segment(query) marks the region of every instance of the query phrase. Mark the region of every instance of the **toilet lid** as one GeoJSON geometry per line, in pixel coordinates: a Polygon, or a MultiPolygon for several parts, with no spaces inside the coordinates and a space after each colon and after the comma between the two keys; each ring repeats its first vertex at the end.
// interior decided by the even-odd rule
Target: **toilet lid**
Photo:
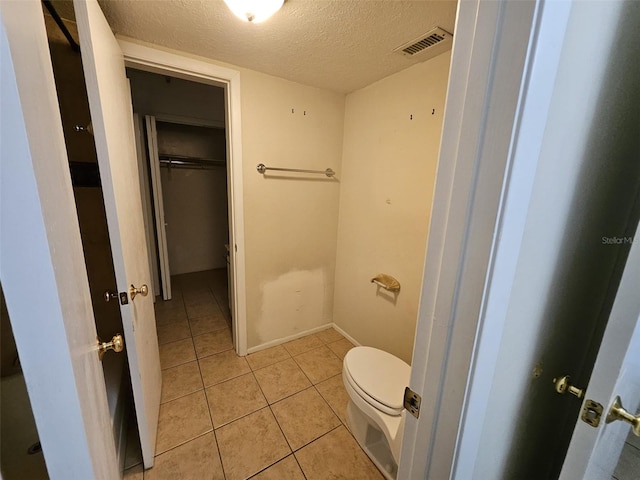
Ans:
{"type": "Polygon", "coordinates": [[[370,347],[355,347],[348,351],[344,359],[344,363],[352,380],[367,394],[379,403],[395,410],[403,409],[405,387],[409,386],[410,374],[410,366],[400,359],[386,352],[370,347]]]}

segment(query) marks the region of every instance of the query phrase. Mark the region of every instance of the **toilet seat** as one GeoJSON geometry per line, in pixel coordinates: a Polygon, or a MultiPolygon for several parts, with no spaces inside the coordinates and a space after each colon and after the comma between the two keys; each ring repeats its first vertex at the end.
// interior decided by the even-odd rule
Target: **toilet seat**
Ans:
{"type": "Polygon", "coordinates": [[[409,385],[410,375],[410,366],[398,358],[386,352],[370,347],[357,347],[350,350],[344,358],[344,370],[346,379],[360,397],[372,406],[380,411],[392,416],[399,416],[403,410],[404,396],[404,388],[409,385]]]}

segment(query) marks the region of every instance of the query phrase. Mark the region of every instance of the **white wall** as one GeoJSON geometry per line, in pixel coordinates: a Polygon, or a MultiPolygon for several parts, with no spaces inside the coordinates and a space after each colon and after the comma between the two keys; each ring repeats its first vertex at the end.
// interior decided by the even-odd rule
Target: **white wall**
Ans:
{"type": "Polygon", "coordinates": [[[450,51],[347,95],[346,102],[343,159],[336,268],[335,298],[333,321],[360,343],[383,349],[410,363],[413,345],[425,254],[450,61],[450,51]],[[401,283],[401,289],[397,298],[369,282],[378,273],[391,274],[401,283]]]}
{"type": "Polygon", "coordinates": [[[249,349],[332,322],[333,298],[339,199],[344,111],[344,95],[306,86],[249,70],[240,69],[242,85],[242,123],[246,265],[247,329],[249,349]],[[260,162],[268,166],[323,170],[329,167],[337,172],[336,179],[328,179],[324,176],[297,174],[258,174],[256,167],[260,162]]]}

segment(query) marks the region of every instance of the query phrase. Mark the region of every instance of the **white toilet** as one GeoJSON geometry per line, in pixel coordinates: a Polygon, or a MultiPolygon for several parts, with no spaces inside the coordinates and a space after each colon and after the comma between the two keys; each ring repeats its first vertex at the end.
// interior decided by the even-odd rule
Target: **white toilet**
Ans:
{"type": "Polygon", "coordinates": [[[405,387],[409,386],[410,374],[410,366],[400,359],[384,351],[369,347],[355,347],[348,351],[343,362],[343,381],[350,399],[347,410],[347,424],[357,441],[387,479],[395,480],[397,475],[397,466],[400,452],[405,420],[405,412],[403,405],[405,387]]]}

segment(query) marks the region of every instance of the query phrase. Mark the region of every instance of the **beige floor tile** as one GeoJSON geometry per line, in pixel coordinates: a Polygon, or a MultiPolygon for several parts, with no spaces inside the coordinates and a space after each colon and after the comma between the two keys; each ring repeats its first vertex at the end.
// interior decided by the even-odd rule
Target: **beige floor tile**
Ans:
{"type": "Polygon", "coordinates": [[[144,473],[145,480],[225,480],[214,435],[212,432],[199,437],[160,455],[156,456],[154,467],[144,473]]]}
{"type": "Polygon", "coordinates": [[[224,286],[218,286],[212,285],[212,290],[215,298],[221,308],[229,303],[229,298],[228,291],[225,284],[224,286]]]}
{"type": "Polygon", "coordinates": [[[227,328],[228,324],[222,313],[218,313],[218,314],[189,319],[189,324],[191,328],[191,332],[193,336],[197,336],[206,333],[227,328]]]}
{"type": "Polygon", "coordinates": [[[212,292],[207,282],[203,282],[198,285],[194,286],[188,286],[183,287],[183,291],[182,295],[185,305],[192,305],[205,302],[210,301],[212,297],[212,292]]]}
{"type": "Polygon", "coordinates": [[[245,357],[239,357],[232,349],[224,352],[206,357],[199,360],[200,368],[202,375],[203,382],[206,387],[243,375],[251,371],[245,357]]]}
{"type": "Polygon", "coordinates": [[[345,338],[341,334],[334,329],[333,328],[329,328],[316,333],[315,335],[323,342],[326,344],[338,341],[345,338]]]}
{"type": "Polygon", "coordinates": [[[286,351],[282,345],[278,345],[249,355],[246,358],[252,370],[256,370],[273,364],[286,359],[291,358],[290,354],[286,351]]]}
{"type": "Polygon", "coordinates": [[[201,358],[228,350],[233,348],[231,333],[229,329],[223,329],[225,330],[220,330],[193,337],[196,353],[198,358],[201,358]]]}
{"type": "Polygon", "coordinates": [[[182,286],[178,283],[172,280],[171,281],[171,291],[172,299],[169,301],[183,301],[183,290],[182,286]]]}
{"type": "Polygon", "coordinates": [[[273,464],[291,453],[290,449],[269,408],[265,408],[218,429],[216,433],[225,474],[227,480],[243,480],[273,464]]]}
{"type": "Polygon", "coordinates": [[[291,448],[295,451],[340,425],[341,422],[315,388],[311,387],[272,405],[272,410],[291,448]]]}
{"type": "Polygon", "coordinates": [[[212,426],[204,391],[200,391],[160,405],[156,446],[156,454],[159,454],[212,430],[212,426]]]}
{"type": "Polygon", "coordinates": [[[295,455],[302,469],[307,480],[345,479],[356,480],[384,479],[382,475],[362,450],[354,439],[343,425],[334,430],[296,452],[295,455]]]}
{"type": "Polygon", "coordinates": [[[294,357],[294,359],[314,385],[342,372],[342,361],[330,350],[325,345],[294,357]]]}
{"type": "Polygon", "coordinates": [[[211,295],[211,300],[204,302],[196,303],[191,305],[187,304],[186,307],[188,319],[192,319],[206,316],[223,315],[213,295],[211,295]]]}
{"type": "Polygon", "coordinates": [[[342,360],[344,360],[344,357],[349,350],[355,346],[347,339],[343,338],[341,340],[327,344],[327,347],[342,360]]]}
{"type": "Polygon", "coordinates": [[[214,301],[214,297],[208,284],[206,285],[202,285],[195,289],[187,288],[183,293],[184,302],[186,306],[194,305],[204,303],[209,303],[214,301]]]}
{"type": "Polygon", "coordinates": [[[268,405],[261,390],[252,373],[244,375],[213,386],[206,389],[206,393],[214,428],[217,428],[222,426],[256,411],[268,405]]]}
{"type": "Polygon", "coordinates": [[[346,413],[349,397],[343,382],[342,375],[339,374],[324,381],[316,385],[316,388],[342,422],[342,423],[346,425],[346,413]]]}
{"type": "Polygon", "coordinates": [[[123,480],[143,480],[144,474],[143,466],[142,465],[138,465],[131,468],[124,470],[124,475],[123,480]]]}
{"type": "Polygon", "coordinates": [[[187,319],[187,315],[184,306],[181,301],[181,304],[176,306],[173,308],[156,309],[155,311],[156,325],[158,326],[168,324],[179,321],[187,319]]]}
{"type": "Polygon", "coordinates": [[[180,309],[180,308],[184,309],[184,304],[181,293],[178,295],[173,295],[171,300],[164,301],[161,296],[157,296],[154,304],[154,308],[156,312],[161,311],[166,311],[180,309]]]}
{"type": "Polygon", "coordinates": [[[284,348],[288,351],[291,356],[295,356],[321,346],[324,344],[316,335],[309,335],[283,344],[284,348]]]}
{"type": "Polygon", "coordinates": [[[255,371],[254,374],[268,402],[271,404],[275,402],[300,391],[310,386],[309,380],[298,366],[292,358],[255,371]]]}
{"type": "Polygon", "coordinates": [[[277,463],[251,478],[251,480],[306,480],[294,456],[290,455],[277,463]]]}
{"type": "Polygon", "coordinates": [[[196,356],[192,339],[188,337],[188,339],[181,340],[162,345],[159,346],[160,361],[162,370],[179,365],[195,360],[196,356]]]}
{"type": "Polygon", "coordinates": [[[197,391],[203,389],[203,385],[199,367],[197,361],[193,361],[179,366],[169,368],[162,371],[162,381],[161,404],[197,391]]]}
{"type": "Polygon", "coordinates": [[[163,324],[157,326],[158,344],[161,345],[191,337],[191,332],[189,327],[189,323],[185,318],[174,322],[163,324]]]}

